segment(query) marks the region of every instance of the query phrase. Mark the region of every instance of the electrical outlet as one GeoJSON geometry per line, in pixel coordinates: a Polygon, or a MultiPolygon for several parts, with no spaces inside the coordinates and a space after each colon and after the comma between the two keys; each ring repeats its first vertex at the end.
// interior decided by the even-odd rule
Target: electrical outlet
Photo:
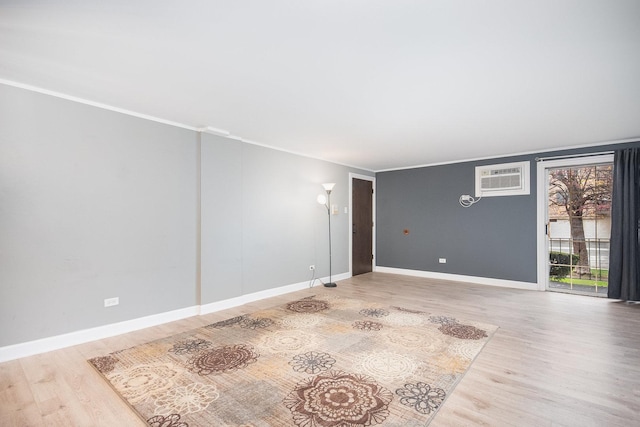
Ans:
{"type": "Polygon", "coordinates": [[[104,300],[104,307],[108,307],[115,306],[119,304],[119,297],[116,297],[112,298],[108,298],[104,300]]]}
{"type": "Polygon", "coordinates": [[[315,265],[310,265],[309,268],[310,271],[314,271],[315,269],[315,265]]]}
{"type": "Polygon", "coordinates": [[[439,263],[444,264],[447,262],[446,258],[439,258],[439,263]]]}

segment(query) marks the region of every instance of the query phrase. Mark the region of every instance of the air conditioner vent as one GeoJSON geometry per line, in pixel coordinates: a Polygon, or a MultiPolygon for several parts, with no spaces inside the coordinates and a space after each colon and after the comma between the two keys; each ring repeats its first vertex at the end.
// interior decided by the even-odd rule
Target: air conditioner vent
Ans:
{"type": "Polygon", "coordinates": [[[476,167],[476,197],[484,197],[513,195],[530,194],[529,183],[529,162],[513,163],[482,166],[476,167]]]}

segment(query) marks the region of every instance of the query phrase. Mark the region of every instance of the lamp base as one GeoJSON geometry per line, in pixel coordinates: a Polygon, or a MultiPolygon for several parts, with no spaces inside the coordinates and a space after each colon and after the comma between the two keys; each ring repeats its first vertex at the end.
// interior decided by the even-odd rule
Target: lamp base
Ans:
{"type": "Polygon", "coordinates": [[[337,284],[333,282],[329,282],[331,283],[325,283],[324,286],[327,287],[337,287],[337,284]]]}

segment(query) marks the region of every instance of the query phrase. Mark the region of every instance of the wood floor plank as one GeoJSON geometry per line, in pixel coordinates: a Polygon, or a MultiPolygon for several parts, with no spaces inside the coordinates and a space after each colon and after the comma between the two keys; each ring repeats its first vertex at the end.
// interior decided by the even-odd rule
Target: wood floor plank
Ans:
{"type": "Polygon", "coordinates": [[[206,315],[187,319],[40,355],[0,364],[0,426],[82,426],[145,425],[87,363],[87,359],[202,326],[224,319],[266,308],[302,297],[331,293],[415,309],[435,314],[497,325],[499,329],[480,354],[433,420],[431,427],[490,426],[546,427],[591,426],[640,426],[640,305],[628,304],[592,297],[520,290],[378,273],[370,273],[339,282],[335,290],[319,286],[206,315]]]}
{"type": "Polygon", "coordinates": [[[43,426],[39,409],[34,399],[23,371],[19,360],[15,360],[0,364],[0,426],[43,426]]]}

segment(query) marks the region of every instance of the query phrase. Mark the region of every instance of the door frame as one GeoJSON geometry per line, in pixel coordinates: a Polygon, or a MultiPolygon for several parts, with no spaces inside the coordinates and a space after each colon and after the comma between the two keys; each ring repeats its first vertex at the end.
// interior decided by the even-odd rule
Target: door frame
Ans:
{"type": "Polygon", "coordinates": [[[372,187],[373,191],[372,198],[372,219],[373,223],[372,232],[372,251],[373,255],[372,266],[372,271],[376,272],[376,193],[377,195],[376,186],[376,181],[375,177],[353,173],[349,173],[349,187],[348,198],[349,220],[348,229],[349,243],[348,247],[349,255],[349,273],[351,277],[353,274],[353,197],[353,178],[372,182],[372,187]]]}
{"type": "Polygon", "coordinates": [[[548,241],[545,229],[548,213],[548,193],[549,189],[548,180],[548,169],[595,164],[608,163],[613,163],[614,154],[592,155],[586,154],[564,159],[552,160],[542,160],[538,162],[536,171],[537,175],[537,224],[536,228],[537,236],[537,290],[546,292],[547,288],[549,275],[548,248],[548,241]]]}

